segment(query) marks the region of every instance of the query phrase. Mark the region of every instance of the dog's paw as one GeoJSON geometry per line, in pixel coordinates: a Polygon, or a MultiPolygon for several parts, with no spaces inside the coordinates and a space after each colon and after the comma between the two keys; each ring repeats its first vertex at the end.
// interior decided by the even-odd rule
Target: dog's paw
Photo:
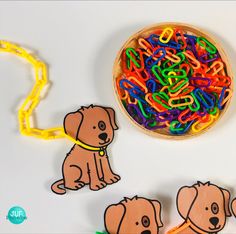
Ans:
{"type": "Polygon", "coordinates": [[[90,189],[96,191],[106,187],[107,184],[103,181],[98,181],[95,183],[90,184],[90,189]]]}
{"type": "Polygon", "coordinates": [[[120,176],[116,174],[113,174],[107,177],[104,177],[104,181],[108,184],[112,184],[118,182],[120,180],[120,176]]]}
{"type": "Polygon", "coordinates": [[[66,188],[72,190],[78,190],[85,186],[85,183],[81,181],[77,181],[79,182],[74,182],[70,184],[66,184],[65,187],[66,188]]]}

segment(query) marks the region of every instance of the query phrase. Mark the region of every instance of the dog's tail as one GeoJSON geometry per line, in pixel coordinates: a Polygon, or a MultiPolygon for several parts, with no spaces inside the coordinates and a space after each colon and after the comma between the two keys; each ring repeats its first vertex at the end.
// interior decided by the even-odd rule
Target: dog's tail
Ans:
{"type": "Polygon", "coordinates": [[[64,180],[62,179],[60,180],[59,180],[53,183],[51,187],[51,190],[55,193],[59,195],[63,195],[66,194],[66,189],[61,187],[62,186],[64,186],[64,180]]]}

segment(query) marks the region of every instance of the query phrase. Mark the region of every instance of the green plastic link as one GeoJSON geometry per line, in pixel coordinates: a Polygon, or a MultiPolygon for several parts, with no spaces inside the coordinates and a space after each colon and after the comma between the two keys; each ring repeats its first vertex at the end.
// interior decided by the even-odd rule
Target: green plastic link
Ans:
{"type": "Polygon", "coordinates": [[[156,70],[156,67],[161,74],[162,74],[161,68],[157,65],[156,65],[152,67],[152,71],[155,76],[163,86],[169,85],[169,81],[164,77],[162,78],[158,73],[156,70]]]}
{"type": "Polygon", "coordinates": [[[146,113],[141,102],[139,100],[137,101],[138,103],[139,109],[140,109],[142,113],[145,118],[150,118],[151,116],[150,112],[149,115],[146,113]]]}
{"type": "Polygon", "coordinates": [[[157,99],[156,96],[157,96],[163,99],[166,100],[163,98],[164,94],[166,95],[165,98],[167,96],[168,98],[168,95],[163,92],[158,92],[160,93],[153,93],[153,95],[152,96],[155,101],[160,104],[164,107],[169,110],[173,108],[169,106],[157,99]]]}
{"type": "Polygon", "coordinates": [[[172,132],[179,131],[183,131],[184,129],[184,127],[175,128],[175,125],[179,124],[180,122],[176,120],[174,122],[173,120],[170,124],[170,129],[172,132]]]}
{"type": "Polygon", "coordinates": [[[190,94],[193,98],[194,99],[194,103],[190,105],[188,105],[189,109],[194,112],[198,111],[200,108],[200,104],[193,92],[190,93],[190,94]],[[195,102],[196,107],[194,109],[193,105],[195,102]]]}
{"type": "Polygon", "coordinates": [[[132,48],[127,48],[126,50],[126,54],[129,59],[134,63],[137,68],[140,68],[141,66],[134,58],[130,53],[131,52],[136,56],[134,57],[139,57],[137,52],[132,48]]]}
{"type": "Polygon", "coordinates": [[[202,47],[208,52],[211,54],[213,54],[217,53],[217,50],[215,46],[205,38],[203,37],[198,37],[197,39],[197,43],[202,47]],[[203,43],[204,41],[205,43],[205,44],[203,43]]]}

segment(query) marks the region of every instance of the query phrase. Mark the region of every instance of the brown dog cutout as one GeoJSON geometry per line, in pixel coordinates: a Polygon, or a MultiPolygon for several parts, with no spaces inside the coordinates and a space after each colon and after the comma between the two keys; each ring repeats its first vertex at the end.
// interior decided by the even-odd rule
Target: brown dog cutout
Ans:
{"type": "Polygon", "coordinates": [[[106,210],[104,215],[104,219],[106,231],[110,234],[159,234],[159,228],[163,226],[161,219],[161,205],[159,201],[155,200],[151,200],[141,197],[135,196],[133,199],[126,198],[117,204],[110,205],[106,210]]]}
{"type": "Polygon", "coordinates": [[[120,180],[120,176],[113,173],[112,169],[111,169],[107,153],[107,146],[113,141],[114,135],[114,130],[118,129],[115,119],[115,111],[111,108],[91,105],[87,107],[83,107],[77,111],[67,114],[64,120],[64,129],[66,134],[78,143],[73,146],[71,150],[67,155],[63,163],[62,168],[63,179],[56,181],[51,187],[52,191],[58,194],[66,194],[66,189],[75,190],[80,189],[86,185],[89,185],[91,190],[98,190],[106,187],[106,185],[115,183],[120,180]]]}
{"type": "Polygon", "coordinates": [[[181,217],[185,220],[184,223],[168,232],[168,234],[205,234],[212,233],[216,234],[223,229],[226,223],[226,218],[232,215],[229,208],[230,200],[230,192],[227,190],[219,187],[209,182],[205,183],[206,184],[199,182],[190,187],[186,186],[182,187],[178,192],[177,197],[177,208],[179,213],[181,217]]]}
{"type": "Polygon", "coordinates": [[[236,198],[234,198],[231,204],[232,212],[235,218],[236,216],[236,198]]]}

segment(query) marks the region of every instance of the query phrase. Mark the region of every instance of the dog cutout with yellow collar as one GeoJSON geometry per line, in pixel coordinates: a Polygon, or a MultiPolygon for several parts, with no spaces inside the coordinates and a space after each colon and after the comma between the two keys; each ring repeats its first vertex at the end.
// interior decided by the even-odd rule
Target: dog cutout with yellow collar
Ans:
{"type": "Polygon", "coordinates": [[[95,191],[103,188],[120,180],[120,176],[112,172],[107,153],[107,146],[113,141],[114,135],[114,131],[118,129],[115,119],[115,112],[112,108],[92,105],[87,107],[83,107],[77,111],[67,114],[64,120],[64,131],[75,144],[67,155],[62,165],[63,179],[55,182],[52,186],[52,191],[58,194],[66,194],[66,189],[75,190],[80,189],[86,185],[89,185],[90,189],[95,191]]]}
{"type": "Polygon", "coordinates": [[[67,138],[75,144],[66,157],[62,166],[63,176],[64,178],[54,183],[51,187],[54,192],[58,194],[66,194],[66,189],[77,190],[88,184],[91,190],[98,190],[103,188],[108,184],[112,184],[120,180],[119,176],[113,173],[107,155],[107,146],[113,141],[114,135],[114,130],[118,129],[115,120],[115,112],[112,108],[92,105],[87,107],[83,107],[77,111],[66,115],[64,122],[64,127],[57,127],[46,129],[42,129],[35,127],[32,121],[32,116],[42,97],[42,92],[47,84],[48,80],[47,68],[44,62],[41,61],[25,49],[17,45],[7,41],[0,40],[0,52],[10,53],[19,57],[30,63],[32,66],[36,81],[32,89],[24,101],[18,112],[19,128],[21,134],[48,140],[60,138],[67,138]]]}

